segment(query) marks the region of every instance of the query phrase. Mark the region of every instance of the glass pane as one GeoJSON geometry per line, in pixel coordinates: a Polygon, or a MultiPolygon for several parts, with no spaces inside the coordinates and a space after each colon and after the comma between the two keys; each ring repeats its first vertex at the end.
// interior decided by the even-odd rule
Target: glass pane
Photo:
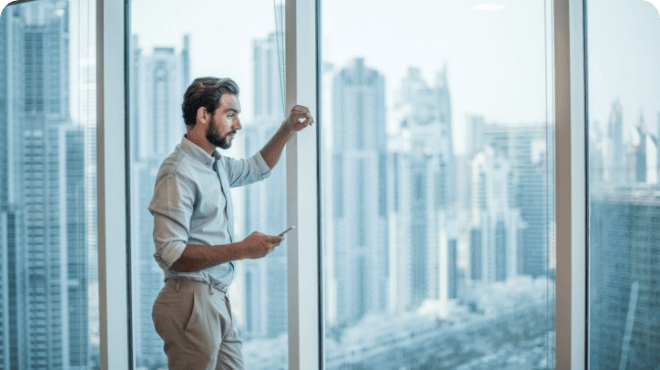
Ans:
{"type": "Polygon", "coordinates": [[[322,11],[323,60],[322,97],[323,153],[321,163],[323,176],[325,311],[325,360],[327,369],[554,369],[554,128],[552,116],[552,2],[505,0],[491,4],[475,1],[444,2],[440,1],[324,1],[322,11]]]}
{"type": "Polygon", "coordinates": [[[659,13],[650,3],[641,1],[610,0],[606,1],[587,1],[588,131],[589,158],[588,189],[589,198],[588,301],[588,364],[591,369],[657,369],[660,364],[660,248],[660,212],[658,174],[658,139],[660,132],[660,23],[659,13]]]}
{"type": "Polygon", "coordinates": [[[0,369],[99,369],[99,331],[97,247],[96,226],[96,83],[94,1],[50,1],[44,0],[4,7],[0,19],[0,369]]]}
{"type": "MultiPolygon", "coordinates": [[[[208,76],[232,78],[239,87],[241,108],[240,119],[242,126],[228,150],[216,149],[220,155],[238,159],[251,157],[261,149],[283,121],[284,45],[282,3],[265,0],[225,2],[199,0],[185,3],[154,0],[135,0],[130,3],[132,41],[130,47],[130,142],[132,285],[134,351],[138,369],[166,369],[167,361],[163,341],[155,329],[152,313],[154,303],[164,285],[164,272],[154,257],[154,217],[147,208],[153,199],[157,173],[162,162],[180,145],[187,128],[181,115],[184,93],[194,79],[208,76]]],[[[261,259],[245,259],[235,263],[233,280],[229,288],[232,312],[243,346],[243,355],[246,369],[283,369],[288,368],[286,240],[274,252],[261,259]]],[[[232,188],[234,231],[233,242],[241,241],[255,230],[275,236],[286,228],[285,154],[267,180],[243,187],[232,188]]],[[[219,181],[211,188],[219,192],[221,185],[219,181]]]]}

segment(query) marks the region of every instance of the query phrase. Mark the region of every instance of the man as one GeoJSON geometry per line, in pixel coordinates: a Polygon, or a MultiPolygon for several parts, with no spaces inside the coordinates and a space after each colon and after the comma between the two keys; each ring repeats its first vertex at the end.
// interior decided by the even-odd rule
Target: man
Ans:
{"type": "Polygon", "coordinates": [[[154,217],[155,259],[164,271],[166,284],[159,294],[154,304],[152,315],[156,330],[164,341],[164,350],[167,355],[169,369],[243,369],[242,344],[234,324],[227,290],[233,279],[236,260],[263,258],[283,241],[283,237],[254,232],[242,241],[236,241],[233,224],[234,218],[230,188],[246,185],[267,178],[279,159],[286,142],[293,133],[314,123],[308,108],[296,105],[275,134],[262,150],[250,158],[238,160],[220,155],[215,148],[229,148],[234,137],[242,127],[238,117],[241,111],[239,100],[239,88],[233,80],[207,77],[195,79],[185,92],[182,107],[187,132],[172,154],[163,161],[157,176],[154,195],[148,208],[154,217]]]}

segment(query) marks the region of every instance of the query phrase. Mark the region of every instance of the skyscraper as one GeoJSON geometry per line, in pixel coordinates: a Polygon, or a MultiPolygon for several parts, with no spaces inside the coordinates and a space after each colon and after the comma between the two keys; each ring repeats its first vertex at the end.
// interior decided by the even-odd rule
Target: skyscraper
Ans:
{"type": "Polygon", "coordinates": [[[518,254],[520,231],[524,226],[520,214],[520,210],[512,207],[512,203],[509,199],[512,188],[510,184],[512,180],[512,168],[508,160],[502,156],[496,156],[492,148],[486,147],[484,151],[479,153],[474,157],[472,165],[472,225],[470,245],[471,280],[486,283],[505,280],[518,275],[518,254]]]}
{"type": "Polygon", "coordinates": [[[24,209],[18,205],[16,192],[19,188],[19,169],[16,162],[18,158],[18,127],[12,123],[17,122],[19,100],[14,92],[20,89],[21,76],[20,71],[21,62],[20,48],[23,22],[20,13],[10,7],[5,7],[0,18],[0,313],[0,367],[9,370],[10,366],[25,368],[26,337],[24,332],[26,316],[24,286],[25,236],[27,232],[24,209]]]}
{"type": "Polygon", "coordinates": [[[390,138],[390,147],[395,153],[389,157],[393,160],[391,189],[394,193],[394,210],[390,212],[392,233],[389,262],[390,266],[390,309],[399,312],[419,307],[424,299],[437,299],[446,300],[448,289],[447,281],[449,244],[447,238],[455,230],[448,230],[449,225],[445,221],[456,203],[454,165],[451,132],[451,118],[450,101],[445,68],[438,73],[435,86],[429,87],[421,77],[421,71],[416,68],[410,68],[399,89],[394,111],[396,123],[400,128],[400,132],[390,138]]]}
{"type": "Polygon", "coordinates": [[[620,187],[616,195],[593,195],[590,200],[589,255],[589,315],[589,363],[592,368],[605,369],[639,369],[656,368],[660,361],[660,322],[657,317],[657,309],[660,305],[660,243],[660,230],[657,226],[657,221],[660,217],[660,204],[646,194],[648,190],[658,192],[657,186],[650,187],[645,184],[633,185],[627,191],[620,187]]]}
{"type": "Polygon", "coordinates": [[[0,287],[7,300],[2,306],[3,318],[0,329],[6,356],[0,355],[0,362],[8,368],[42,368],[57,369],[87,366],[89,359],[87,259],[85,165],[85,148],[83,128],[71,122],[69,98],[69,11],[67,2],[42,1],[4,9],[1,19],[2,64],[0,121],[2,157],[2,174],[0,182],[0,249],[4,257],[0,277],[0,287]]]}
{"type": "Polygon", "coordinates": [[[646,131],[646,129],[642,116],[638,125],[632,128],[632,144],[629,151],[629,161],[632,163],[628,166],[629,172],[628,177],[629,181],[653,184],[658,184],[658,145],[657,138],[646,131]]]}
{"type": "MultiPolygon", "coordinates": [[[[288,328],[287,313],[287,243],[286,238],[275,251],[263,259],[241,261],[237,268],[243,268],[245,273],[244,287],[245,301],[245,314],[244,333],[249,338],[273,337],[286,332],[288,328]]],[[[284,120],[283,83],[284,76],[281,71],[283,52],[277,42],[282,42],[282,34],[272,33],[263,39],[255,40],[253,45],[254,91],[255,114],[253,122],[245,125],[245,156],[250,157],[260,150],[278,129],[284,120]]],[[[259,231],[269,234],[276,234],[286,229],[286,153],[283,154],[268,180],[245,187],[245,233],[249,234],[254,231],[259,231]]]]}
{"type": "Polygon", "coordinates": [[[96,66],[95,47],[93,43],[79,59],[79,68],[82,73],[79,75],[78,98],[79,103],[78,112],[79,127],[82,132],[83,138],[82,142],[84,158],[83,162],[84,170],[84,190],[80,195],[85,197],[81,201],[84,205],[84,220],[86,245],[81,246],[87,249],[87,255],[86,274],[88,278],[88,310],[87,314],[89,326],[90,357],[92,362],[100,356],[99,333],[100,320],[99,313],[98,280],[98,257],[97,206],[96,135],[96,66]]]}
{"type": "Polygon", "coordinates": [[[64,153],[66,157],[60,159],[60,167],[59,171],[65,183],[60,189],[61,201],[65,200],[65,211],[60,216],[60,223],[66,232],[65,238],[66,254],[66,284],[68,303],[65,312],[68,318],[66,326],[68,331],[69,368],[87,368],[90,351],[89,329],[88,282],[89,275],[87,265],[88,257],[87,214],[90,209],[85,201],[88,177],[86,172],[85,139],[85,128],[75,124],[60,126],[59,139],[60,153],[64,153]]]}
{"type": "Polygon", "coordinates": [[[605,140],[604,145],[604,163],[608,164],[604,169],[604,179],[610,181],[618,181],[625,179],[624,156],[623,131],[623,118],[622,107],[619,98],[612,103],[609,115],[605,140]]]}
{"type": "Polygon", "coordinates": [[[371,312],[385,312],[387,305],[388,267],[387,254],[388,249],[387,230],[386,159],[384,79],[376,70],[366,67],[363,59],[357,58],[337,73],[333,82],[333,185],[334,231],[335,251],[335,273],[337,292],[337,321],[340,325],[350,323],[371,312]]]}
{"type": "Polygon", "coordinates": [[[134,337],[138,366],[153,366],[159,364],[166,364],[167,360],[162,349],[163,342],[156,332],[151,315],[153,304],[164,283],[162,270],[153,259],[154,248],[153,241],[153,216],[148,212],[147,207],[152,198],[157,170],[160,162],[156,160],[146,160],[131,163],[131,192],[130,197],[132,213],[131,218],[131,229],[132,293],[133,318],[135,331],[134,337]]]}
{"type": "Polygon", "coordinates": [[[181,107],[183,96],[190,81],[184,80],[190,76],[188,56],[189,38],[184,36],[183,48],[178,54],[173,47],[155,47],[151,54],[144,55],[137,45],[138,39],[134,35],[132,57],[136,67],[132,71],[130,84],[133,86],[129,113],[132,119],[130,131],[136,136],[132,136],[131,171],[131,258],[133,266],[132,284],[135,339],[138,366],[152,366],[168,363],[162,348],[162,340],[156,333],[151,316],[153,304],[164,283],[162,271],[153,258],[154,249],[153,240],[153,218],[147,208],[153,194],[157,171],[162,161],[180,142],[185,132],[185,125],[182,118],[181,107]]]}
{"type": "Polygon", "coordinates": [[[550,239],[554,208],[547,206],[554,204],[554,129],[543,124],[508,125],[495,124],[481,125],[483,144],[492,147],[496,154],[506,159],[511,164],[511,178],[509,182],[509,196],[510,208],[517,208],[526,226],[522,231],[520,255],[518,273],[535,277],[547,275],[548,269],[549,243],[550,239]]]}
{"type": "MultiPolygon", "coordinates": [[[[150,55],[139,54],[139,62],[137,66],[137,108],[137,159],[159,158],[164,159],[180,141],[185,131],[185,126],[181,117],[181,106],[184,93],[190,81],[184,81],[184,75],[190,75],[184,69],[188,64],[187,59],[188,51],[184,48],[178,55],[173,47],[155,47],[150,55]]],[[[189,43],[184,41],[186,47],[189,43]]]]}

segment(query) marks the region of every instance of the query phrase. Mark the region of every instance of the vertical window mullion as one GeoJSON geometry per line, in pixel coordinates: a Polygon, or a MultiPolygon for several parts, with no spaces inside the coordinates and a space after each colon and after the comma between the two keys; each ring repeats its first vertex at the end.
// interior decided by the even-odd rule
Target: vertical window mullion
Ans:
{"type": "Polygon", "coordinates": [[[125,39],[116,35],[124,35],[125,1],[96,1],[97,28],[97,166],[99,299],[100,365],[102,369],[115,370],[124,369],[129,366],[129,332],[127,298],[126,230],[125,131],[125,88],[124,67],[125,39]]]}
{"type": "Polygon", "coordinates": [[[585,369],[586,365],[586,238],[586,152],[584,33],[584,0],[554,0],[555,107],[556,173],[556,310],[556,369],[585,369]]]}
{"type": "MultiPolygon", "coordinates": [[[[288,235],[288,313],[289,333],[289,368],[294,370],[319,368],[320,341],[318,332],[319,324],[318,232],[318,197],[317,176],[318,170],[317,131],[315,126],[293,134],[287,145],[287,218],[289,226],[295,225],[296,229],[288,235]]],[[[286,51],[286,109],[287,115],[296,104],[306,106],[312,112],[317,112],[316,13],[316,0],[286,0],[286,51]]]]}

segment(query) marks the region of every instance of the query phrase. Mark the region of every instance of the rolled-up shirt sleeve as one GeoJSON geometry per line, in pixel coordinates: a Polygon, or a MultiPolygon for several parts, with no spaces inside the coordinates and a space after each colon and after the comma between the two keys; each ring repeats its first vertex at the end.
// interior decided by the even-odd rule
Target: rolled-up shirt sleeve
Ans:
{"type": "Polygon", "coordinates": [[[230,187],[238,187],[248,185],[255,182],[263,180],[269,177],[271,173],[271,169],[265,161],[259,150],[257,153],[248,159],[235,159],[228,157],[222,157],[226,159],[225,163],[230,185],[230,187]]]}
{"type": "Polygon", "coordinates": [[[176,173],[166,173],[157,179],[153,198],[148,208],[154,218],[154,230],[153,235],[156,251],[153,255],[161,268],[167,270],[180,258],[188,243],[190,232],[190,223],[192,215],[195,196],[194,186],[187,179],[176,173]]]}

